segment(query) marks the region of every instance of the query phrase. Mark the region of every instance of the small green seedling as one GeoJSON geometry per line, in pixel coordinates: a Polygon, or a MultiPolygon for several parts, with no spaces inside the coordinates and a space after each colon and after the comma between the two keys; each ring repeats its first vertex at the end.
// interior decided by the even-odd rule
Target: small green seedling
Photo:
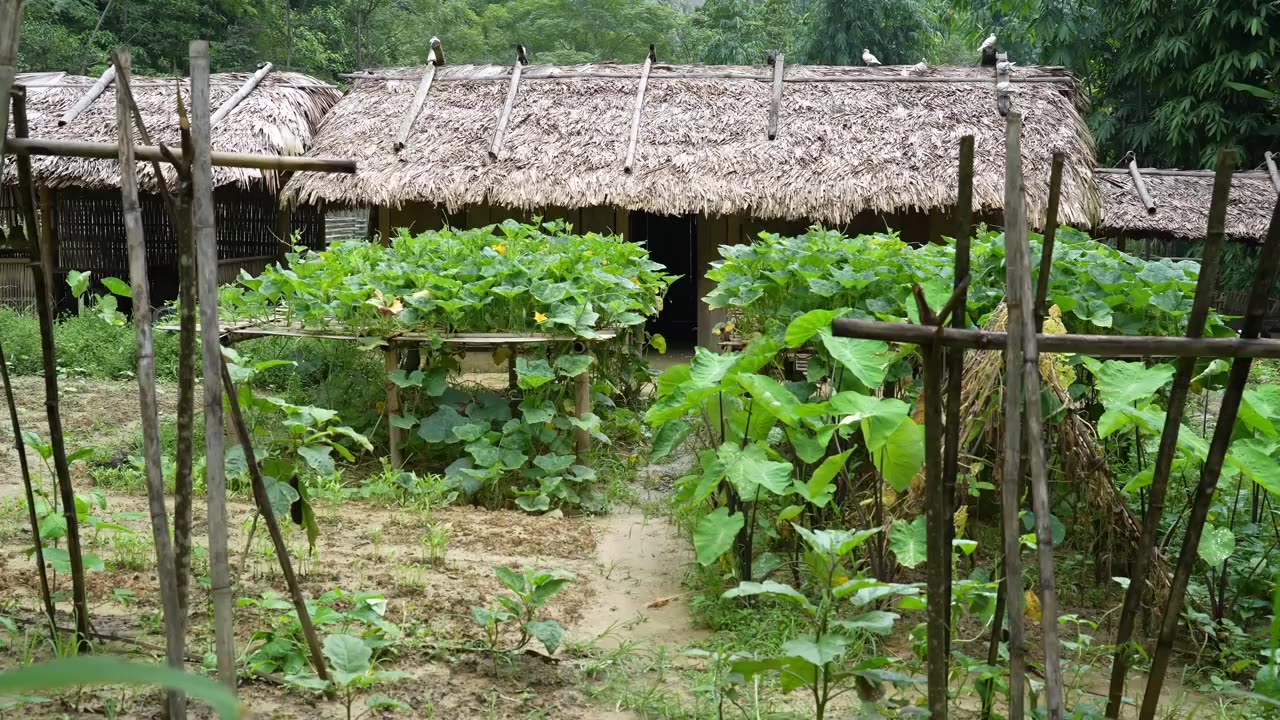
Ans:
{"type": "Polygon", "coordinates": [[[370,711],[382,709],[413,710],[410,706],[400,700],[380,694],[371,695],[366,699],[367,711],[353,716],[353,705],[360,692],[377,684],[411,677],[408,673],[379,670],[373,660],[373,649],[364,639],[344,634],[327,636],[323,646],[323,653],[330,666],[330,679],[327,683],[314,675],[293,675],[286,678],[291,684],[308,689],[319,690],[336,689],[345,708],[347,720],[363,717],[370,711]]]}
{"type": "Polygon", "coordinates": [[[560,646],[565,630],[556,620],[537,619],[537,610],[545,605],[548,600],[575,578],[572,574],[557,570],[535,569],[521,574],[505,566],[494,566],[494,572],[511,593],[499,593],[496,603],[487,607],[472,607],[473,620],[486,632],[487,649],[492,653],[515,652],[524,649],[533,638],[537,638],[549,654],[554,654],[560,646]],[[498,645],[503,629],[511,623],[518,623],[520,635],[518,642],[510,648],[500,649],[498,645]]]}

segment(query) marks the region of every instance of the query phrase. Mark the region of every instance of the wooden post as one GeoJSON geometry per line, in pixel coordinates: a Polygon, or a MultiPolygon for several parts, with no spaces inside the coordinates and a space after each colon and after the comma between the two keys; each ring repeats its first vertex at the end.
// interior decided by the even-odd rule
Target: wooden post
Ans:
{"type": "MultiPolygon", "coordinates": [[[[1174,576],[1170,587],[1139,720],[1153,720],[1159,703],[1160,693],[1173,649],[1173,645],[1190,576],[1198,557],[1197,551],[1205,523],[1221,473],[1226,453],[1231,442],[1236,420],[1252,363],[1247,357],[1233,361],[1223,395],[1217,422],[1199,483],[1196,487],[1174,576]]],[[[1241,339],[1257,338],[1264,328],[1271,289],[1275,286],[1280,268],[1280,202],[1275,207],[1250,291],[1245,318],[1240,334],[1241,339]]]]}
{"type": "Polygon", "coordinates": [[[1035,297],[1034,309],[1036,321],[1035,326],[1036,332],[1040,332],[1047,314],[1046,301],[1056,235],[1062,178],[1065,154],[1061,152],[1054,152],[1050,179],[1049,196],[1042,243],[1042,251],[1035,297]]]}
{"type": "MultiPolygon", "coordinates": [[[[73,604],[76,625],[75,646],[77,651],[89,651],[89,613],[74,490],[71,479],[60,412],[51,269],[55,262],[54,250],[48,244],[37,239],[34,182],[29,158],[19,157],[17,162],[18,198],[30,244],[36,307],[41,333],[41,352],[44,375],[46,412],[54,463],[54,471],[67,530],[67,550],[71,568],[73,604]]],[[[25,137],[29,131],[25,107],[25,91],[13,93],[13,124],[16,137],[25,137]]],[[[7,109],[9,94],[0,104],[7,109]]]]}
{"type": "MultiPolygon", "coordinates": [[[[584,419],[591,412],[590,391],[590,368],[580,374],[575,379],[575,415],[580,419],[584,419]]],[[[576,431],[576,452],[579,462],[583,462],[586,454],[590,451],[591,443],[591,437],[587,430],[579,428],[576,431]]]]}
{"type": "MultiPolygon", "coordinates": [[[[951,542],[952,533],[944,529],[953,524],[950,510],[951,500],[946,496],[942,473],[942,456],[943,444],[942,409],[945,401],[942,395],[942,344],[935,341],[922,348],[924,354],[925,438],[925,481],[927,544],[927,591],[930,599],[937,599],[928,605],[927,659],[928,675],[927,691],[930,720],[946,720],[948,713],[948,684],[950,621],[951,610],[949,602],[940,602],[949,597],[951,542]]],[[[930,325],[939,322],[926,302],[922,287],[917,284],[913,287],[921,325],[930,325]]]]}
{"type": "Polygon", "coordinates": [[[0,156],[6,151],[6,137],[9,125],[10,93],[16,74],[19,41],[21,35],[24,0],[0,0],[0,156]]]}
{"type": "Polygon", "coordinates": [[[378,236],[380,241],[383,246],[389,246],[391,242],[391,231],[390,210],[388,206],[380,205],[377,208],[378,236]]]}
{"type": "Polygon", "coordinates": [[[1268,151],[1264,153],[1264,160],[1276,193],[1280,193],[1280,168],[1278,168],[1275,155],[1272,152],[1268,151]]]}
{"type": "Polygon", "coordinates": [[[770,63],[773,67],[773,79],[767,131],[768,140],[773,140],[777,137],[779,115],[783,89],[784,57],[782,51],[770,56],[770,63]]]}
{"type": "Polygon", "coordinates": [[[442,47],[438,38],[432,37],[430,41],[431,53],[427,68],[420,82],[409,110],[402,118],[397,135],[397,139],[393,145],[393,150],[397,153],[405,147],[414,124],[424,104],[432,85],[437,67],[444,64],[442,47]]]}
{"type": "Polygon", "coordinates": [[[205,417],[207,514],[209,532],[210,580],[215,629],[215,649],[219,680],[234,693],[236,686],[236,666],[233,609],[229,570],[224,437],[217,429],[223,426],[222,350],[219,335],[215,329],[219,327],[217,271],[217,252],[212,177],[208,41],[196,40],[190,43],[191,93],[191,134],[194,151],[192,162],[192,224],[197,253],[198,292],[199,296],[205,417]]]}
{"type": "MultiPolygon", "coordinates": [[[[155,379],[155,361],[146,248],[138,190],[136,160],[134,156],[129,96],[122,84],[130,75],[131,57],[128,47],[120,47],[113,54],[113,62],[123,82],[116,95],[116,115],[120,152],[120,180],[124,226],[127,241],[129,272],[133,303],[133,321],[138,349],[137,378],[143,439],[143,453],[148,505],[156,557],[156,567],[166,635],[166,659],[169,666],[182,670],[184,661],[184,621],[180,618],[173,548],[169,528],[160,443],[160,434],[155,379]]],[[[165,695],[169,718],[185,718],[185,702],[181,692],[167,691],[165,695]]]]}
{"type": "MultiPolygon", "coordinates": [[[[46,281],[51,289],[58,286],[54,283],[60,255],[54,217],[55,213],[52,192],[49,188],[41,186],[38,190],[40,214],[39,218],[41,245],[50,247],[53,263],[44,270],[46,281]]],[[[57,294],[55,292],[54,297],[56,309],[57,294]]]]}
{"type": "Polygon", "coordinates": [[[213,113],[210,122],[211,129],[219,125],[260,83],[273,69],[272,62],[261,63],[256,72],[229,98],[213,113]]]}
{"type": "Polygon", "coordinates": [[[644,61],[634,104],[628,144],[624,165],[624,173],[628,174],[632,172],[638,141],[642,110],[647,86],[652,63],[657,59],[654,45],[650,45],[649,52],[644,61]]]}
{"type": "Polygon", "coordinates": [[[507,346],[509,351],[507,360],[508,388],[513,397],[516,393],[518,389],[518,377],[516,365],[516,358],[520,346],[512,344],[507,346]]]}
{"type": "MultiPolygon", "coordinates": [[[[1030,469],[1032,503],[1039,569],[1040,602],[1042,616],[1041,627],[1044,655],[1045,702],[1048,720],[1064,720],[1062,674],[1058,636],[1058,610],[1053,555],[1053,542],[1041,403],[1040,360],[1034,316],[1028,228],[1025,204],[1020,148],[1022,117],[1018,110],[1008,114],[1006,201],[1006,247],[1008,324],[1011,330],[1016,322],[1021,325],[1020,340],[1023,344],[1022,366],[1007,365],[1008,375],[1022,374],[1024,404],[1023,416],[1026,426],[1027,463],[1030,469]]],[[[1014,590],[1011,584],[1008,588],[1011,596],[1014,590]]]]}
{"type": "MultiPolygon", "coordinates": [[[[1006,612],[1009,622],[1008,646],[1010,659],[1008,720],[1020,720],[1024,717],[1025,643],[1023,609],[1023,588],[1020,555],[1021,550],[1020,499],[1019,487],[1021,475],[1023,381],[1020,372],[1023,362],[1023,328],[1019,315],[1023,309],[1018,302],[1014,272],[1009,269],[1006,282],[1008,342],[1005,353],[1004,427],[1003,466],[1001,481],[1001,515],[1003,538],[1006,612]]],[[[1006,248],[1012,245],[1008,236],[1017,232],[1018,216],[1023,207],[1020,146],[1021,116],[1011,112],[1008,116],[1006,144],[1005,214],[1006,248]]]]}
{"type": "Polygon", "coordinates": [[[497,160],[505,133],[517,95],[522,68],[528,63],[524,45],[517,45],[516,49],[517,55],[516,61],[513,65],[512,73],[507,96],[499,117],[493,140],[489,149],[488,154],[491,160],[497,160]]]}
{"type": "Polygon", "coordinates": [[[1131,151],[1128,156],[1128,170],[1136,191],[1149,216],[1154,216],[1157,211],[1156,206],[1148,191],[1144,180],[1137,165],[1136,158],[1131,151]]]}
{"type": "Polygon", "coordinates": [[[403,461],[401,447],[401,431],[391,421],[392,417],[400,414],[400,406],[399,387],[390,380],[390,375],[399,368],[399,356],[397,346],[389,345],[384,351],[384,364],[388,379],[385,384],[386,397],[385,404],[388,421],[389,449],[390,461],[394,468],[400,468],[403,461]]]}
{"type": "Polygon", "coordinates": [[[78,101],[60,117],[57,123],[59,127],[69,124],[94,102],[116,78],[116,67],[112,64],[78,101]]]}
{"type": "MultiPolygon", "coordinates": [[[[1137,553],[1133,558],[1129,574],[1130,581],[1121,611],[1114,645],[1117,649],[1114,656],[1106,712],[1106,717],[1115,720],[1119,714],[1131,656],[1128,646],[1146,589],[1148,571],[1162,517],[1168,484],[1189,389],[1195,371],[1196,357],[1186,357],[1178,360],[1167,406],[1167,412],[1153,469],[1153,475],[1137,553]]],[[[1234,153],[1223,149],[1218,156],[1215,179],[1208,218],[1207,236],[1191,312],[1188,320],[1187,337],[1198,338],[1203,336],[1205,326],[1226,240],[1225,224],[1232,177],[1234,153]]]]}

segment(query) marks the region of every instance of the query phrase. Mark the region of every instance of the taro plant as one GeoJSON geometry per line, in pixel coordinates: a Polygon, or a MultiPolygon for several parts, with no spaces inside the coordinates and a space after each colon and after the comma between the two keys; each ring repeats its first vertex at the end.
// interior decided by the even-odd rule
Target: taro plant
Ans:
{"type": "Polygon", "coordinates": [[[344,634],[326,636],[323,647],[323,654],[328,662],[331,679],[327,682],[311,674],[289,676],[285,679],[294,686],[315,690],[335,689],[345,709],[347,720],[363,717],[370,712],[378,710],[412,710],[411,706],[395,698],[381,694],[371,695],[366,699],[367,710],[357,715],[353,714],[354,703],[361,692],[377,685],[411,677],[409,673],[381,670],[375,660],[374,651],[366,639],[344,634]]]}
{"type": "Polygon", "coordinates": [[[538,639],[549,654],[554,654],[560,646],[565,630],[556,620],[538,618],[538,612],[552,596],[575,579],[572,574],[558,570],[533,569],[520,573],[506,566],[494,566],[494,572],[510,593],[500,593],[493,604],[486,607],[472,607],[472,618],[485,634],[486,650],[496,655],[520,651],[534,638],[538,639]],[[517,641],[512,646],[500,647],[502,635],[510,627],[519,632],[517,641]]]}

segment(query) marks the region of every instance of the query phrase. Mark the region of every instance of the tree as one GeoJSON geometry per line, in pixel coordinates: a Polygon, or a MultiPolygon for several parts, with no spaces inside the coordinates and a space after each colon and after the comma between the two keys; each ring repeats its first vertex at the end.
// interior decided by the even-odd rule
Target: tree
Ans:
{"type": "Polygon", "coordinates": [[[866,47],[884,64],[914,64],[927,54],[934,31],[935,14],[924,0],[814,0],[812,14],[802,34],[804,48],[802,60],[811,64],[862,65],[861,54],[866,47]]]}
{"type": "Polygon", "coordinates": [[[658,57],[665,62],[677,62],[688,59],[690,54],[687,17],[666,3],[649,0],[520,0],[516,2],[493,3],[486,6],[481,15],[484,30],[487,60],[491,62],[509,63],[514,60],[514,45],[523,43],[529,50],[533,61],[543,63],[575,63],[605,61],[638,63],[643,61],[651,43],[656,45],[658,57]]]}
{"type": "Polygon", "coordinates": [[[789,55],[794,52],[801,19],[792,0],[708,0],[705,4],[694,12],[692,26],[699,35],[699,61],[709,64],[762,64],[770,51],[781,51],[789,55]]]}

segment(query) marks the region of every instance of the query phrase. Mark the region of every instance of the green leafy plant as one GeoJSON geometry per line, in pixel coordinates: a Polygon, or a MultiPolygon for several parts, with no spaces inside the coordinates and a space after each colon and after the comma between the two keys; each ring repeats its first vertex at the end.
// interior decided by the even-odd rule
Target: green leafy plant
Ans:
{"type": "Polygon", "coordinates": [[[366,699],[367,711],[353,716],[353,704],[362,691],[379,684],[412,677],[409,673],[380,670],[374,659],[374,652],[367,639],[344,634],[326,636],[323,647],[323,653],[328,662],[331,679],[327,682],[313,675],[297,675],[286,677],[290,684],[314,690],[325,690],[331,686],[338,691],[346,712],[347,720],[362,717],[370,711],[383,709],[412,710],[410,706],[400,700],[384,695],[371,695],[366,699]]]}
{"type": "Polygon", "coordinates": [[[552,596],[576,578],[564,571],[541,569],[526,570],[523,574],[504,566],[494,566],[494,572],[510,593],[500,593],[493,604],[487,607],[472,607],[472,618],[485,632],[486,650],[495,654],[516,652],[525,648],[532,639],[537,638],[549,654],[554,654],[561,644],[565,629],[555,620],[538,618],[538,612],[552,596]],[[508,627],[514,627],[519,634],[515,644],[501,648],[501,637],[508,627]]]}
{"type": "MultiPolygon", "coordinates": [[[[268,627],[252,633],[243,661],[250,670],[265,672],[281,672],[290,676],[304,677],[309,661],[309,653],[294,606],[285,596],[274,592],[267,592],[255,598],[242,598],[237,602],[240,608],[258,609],[269,613],[268,627]]],[[[356,634],[379,660],[390,653],[402,635],[399,626],[386,619],[387,601],[383,594],[364,592],[350,592],[336,588],[307,603],[308,611],[315,626],[332,630],[344,635],[356,634]]]]}

